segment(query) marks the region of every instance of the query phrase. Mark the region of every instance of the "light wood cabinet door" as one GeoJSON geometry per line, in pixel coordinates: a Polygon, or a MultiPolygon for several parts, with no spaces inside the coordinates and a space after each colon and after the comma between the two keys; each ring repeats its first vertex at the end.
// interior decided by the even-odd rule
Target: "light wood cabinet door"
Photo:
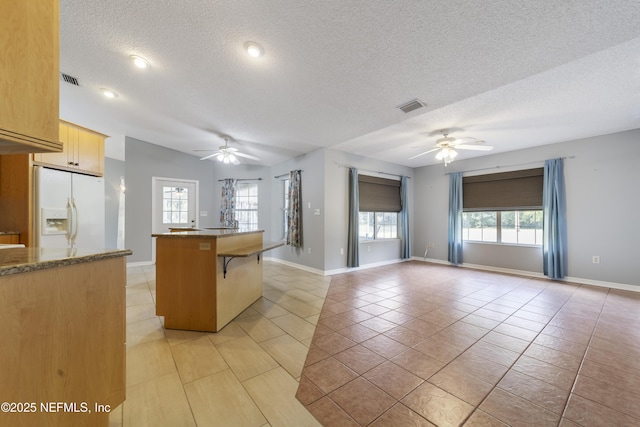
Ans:
{"type": "Polygon", "coordinates": [[[61,147],[58,141],[59,94],[59,0],[18,1],[12,0],[0,0],[0,26],[2,33],[0,40],[0,83],[1,92],[0,101],[0,153],[23,153],[59,151],[61,147]]]}
{"type": "Polygon", "coordinates": [[[40,153],[34,154],[33,158],[34,162],[57,166],[65,167],[69,166],[69,137],[70,127],[64,123],[60,123],[59,128],[59,140],[63,147],[63,151],[56,153],[40,153]]]}
{"type": "Polygon", "coordinates": [[[80,170],[100,175],[103,175],[104,155],[104,137],[98,134],[91,132],[86,132],[79,130],[74,159],[74,167],[80,170]]]}
{"type": "Polygon", "coordinates": [[[54,168],[100,176],[104,175],[104,145],[105,135],[62,121],[60,121],[59,128],[59,137],[65,150],[61,153],[41,153],[33,155],[33,160],[36,164],[40,164],[54,168]]]}

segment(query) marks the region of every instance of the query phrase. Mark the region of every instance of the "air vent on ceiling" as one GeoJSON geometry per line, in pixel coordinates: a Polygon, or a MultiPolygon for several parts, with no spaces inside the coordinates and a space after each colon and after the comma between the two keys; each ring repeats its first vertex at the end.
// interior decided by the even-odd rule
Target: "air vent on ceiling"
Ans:
{"type": "Polygon", "coordinates": [[[426,104],[421,101],[417,99],[412,100],[406,103],[396,107],[405,113],[408,113],[418,109],[426,106],[426,104]]]}
{"type": "Polygon", "coordinates": [[[74,77],[64,73],[60,73],[62,78],[65,82],[76,86],[80,86],[77,78],[74,77]]]}

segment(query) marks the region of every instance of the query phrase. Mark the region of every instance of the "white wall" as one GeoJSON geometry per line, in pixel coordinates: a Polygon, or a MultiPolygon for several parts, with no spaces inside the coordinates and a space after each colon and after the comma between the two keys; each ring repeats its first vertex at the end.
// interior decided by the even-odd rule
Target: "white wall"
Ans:
{"type": "MultiPolygon", "coordinates": [[[[328,271],[346,269],[347,236],[348,226],[348,170],[344,165],[412,177],[413,173],[411,168],[328,149],[320,149],[272,167],[272,175],[276,176],[287,173],[291,170],[302,169],[303,246],[301,250],[286,246],[270,252],[269,256],[321,271],[328,271]],[[314,214],[316,209],[320,210],[320,215],[314,214]]],[[[398,240],[362,244],[360,265],[400,259],[400,244],[398,240]]],[[[281,240],[282,229],[280,213],[282,206],[282,181],[274,179],[272,183],[271,226],[271,240],[281,240]]],[[[409,200],[413,198],[413,183],[409,179],[409,200]]],[[[410,204],[410,221],[413,217],[413,209],[410,204]]]]}
{"type": "Polygon", "coordinates": [[[209,212],[208,217],[199,217],[199,227],[214,227],[219,223],[217,215],[211,215],[214,211],[213,204],[214,184],[214,162],[201,161],[196,157],[131,138],[127,137],[125,145],[126,206],[125,223],[125,247],[133,251],[133,255],[128,258],[127,262],[150,262],[152,258],[151,251],[151,239],[152,229],[151,218],[152,212],[151,201],[153,176],[192,180],[199,180],[199,210],[209,212]]]}
{"type": "MultiPolygon", "coordinates": [[[[408,167],[334,150],[326,149],[325,154],[324,176],[325,182],[325,211],[326,215],[324,223],[325,231],[325,259],[324,270],[337,270],[346,268],[347,239],[348,229],[348,170],[347,166],[357,167],[363,173],[376,175],[370,171],[408,176],[408,190],[410,229],[413,229],[415,213],[413,204],[415,184],[413,178],[413,169],[408,167]],[[343,254],[339,254],[341,249],[344,249],[343,254]]],[[[360,244],[360,266],[400,259],[400,240],[391,240],[360,244]]],[[[377,175],[382,177],[393,178],[387,175],[377,175]]]]}
{"type": "Polygon", "coordinates": [[[118,220],[120,200],[120,178],[125,176],[125,162],[120,160],[114,159],[109,157],[105,157],[104,177],[105,183],[105,244],[107,248],[117,248],[118,226],[118,220]]]}
{"type": "Polygon", "coordinates": [[[293,170],[303,169],[301,186],[302,204],[302,248],[293,248],[289,246],[280,247],[269,252],[268,256],[276,258],[318,270],[324,270],[325,229],[324,225],[325,209],[324,195],[325,191],[324,172],[324,150],[320,149],[313,152],[302,155],[272,167],[270,180],[271,184],[271,226],[268,240],[282,240],[282,226],[281,215],[283,204],[283,189],[282,178],[276,179],[275,176],[286,174],[293,170]],[[320,215],[314,215],[314,209],[320,209],[320,215]]]}
{"type": "MultiPolygon", "coordinates": [[[[413,247],[414,255],[423,253],[428,242],[436,246],[429,250],[428,258],[447,261],[448,176],[443,173],[503,166],[503,168],[487,170],[487,173],[505,170],[504,166],[540,161],[539,166],[547,159],[561,157],[574,157],[565,159],[565,180],[567,195],[568,248],[568,277],[597,281],[640,286],[640,275],[637,245],[640,241],[640,226],[634,224],[640,210],[640,198],[636,187],[640,179],[640,129],[630,131],[572,141],[462,161],[457,161],[445,168],[442,164],[415,169],[415,210],[422,217],[415,221],[413,247]],[[592,264],[593,255],[600,256],[600,264],[592,264]]],[[[463,255],[464,263],[476,264],[542,273],[541,250],[511,246],[465,244],[463,255]]],[[[534,163],[519,168],[536,167],[534,163]]]]}

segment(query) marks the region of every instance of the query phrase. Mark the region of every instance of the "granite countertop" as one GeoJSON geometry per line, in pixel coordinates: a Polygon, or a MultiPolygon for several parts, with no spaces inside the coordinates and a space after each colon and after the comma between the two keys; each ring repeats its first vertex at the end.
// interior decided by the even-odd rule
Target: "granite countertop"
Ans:
{"type": "Polygon", "coordinates": [[[241,230],[233,228],[205,228],[201,229],[192,229],[188,231],[178,231],[152,234],[152,237],[162,237],[185,238],[198,238],[225,237],[245,234],[258,233],[263,233],[264,230],[241,230]]]}
{"type": "Polygon", "coordinates": [[[0,231],[0,235],[19,235],[20,233],[21,232],[15,231],[0,231]]]}
{"type": "Polygon", "coordinates": [[[0,250],[0,276],[23,273],[40,270],[106,259],[131,255],[132,251],[127,249],[123,250],[113,249],[88,249],[76,248],[72,249],[62,248],[16,248],[12,249],[4,249],[0,250]]]}

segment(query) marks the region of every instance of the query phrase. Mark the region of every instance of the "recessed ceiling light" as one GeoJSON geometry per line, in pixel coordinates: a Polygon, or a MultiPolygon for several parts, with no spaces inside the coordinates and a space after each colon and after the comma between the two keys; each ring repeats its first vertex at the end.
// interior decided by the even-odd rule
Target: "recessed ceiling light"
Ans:
{"type": "Polygon", "coordinates": [[[247,53],[252,57],[256,58],[260,57],[264,55],[264,50],[258,43],[249,41],[244,44],[244,47],[247,53]]]}
{"type": "Polygon", "coordinates": [[[136,67],[143,69],[150,67],[148,61],[141,57],[136,55],[131,55],[130,58],[132,60],[136,67]]]}
{"type": "Polygon", "coordinates": [[[110,98],[117,98],[118,96],[118,94],[114,91],[110,89],[106,88],[101,88],[100,90],[105,97],[110,98]]]}

